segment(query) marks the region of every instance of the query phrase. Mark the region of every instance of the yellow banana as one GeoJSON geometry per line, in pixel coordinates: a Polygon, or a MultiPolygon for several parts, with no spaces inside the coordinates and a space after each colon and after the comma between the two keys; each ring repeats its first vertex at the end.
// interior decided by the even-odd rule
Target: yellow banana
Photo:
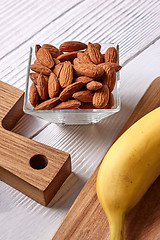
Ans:
{"type": "Polygon", "coordinates": [[[96,187],[98,198],[107,216],[110,228],[110,240],[123,240],[123,233],[125,217],[128,212],[135,206],[158,176],[160,175],[160,107],[159,107],[143,117],[134,124],[123,134],[119,138],[112,146],[106,154],[100,167],[97,178],[96,187]]]}

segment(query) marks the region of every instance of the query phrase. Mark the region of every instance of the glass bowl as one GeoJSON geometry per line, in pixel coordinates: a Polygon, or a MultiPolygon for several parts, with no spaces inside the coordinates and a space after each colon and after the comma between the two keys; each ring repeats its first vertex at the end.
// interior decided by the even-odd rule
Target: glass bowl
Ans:
{"type": "MultiPolygon", "coordinates": [[[[32,82],[29,77],[30,71],[30,66],[34,61],[36,59],[35,54],[33,51],[33,47],[30,48],[29,59],[28,68],[26,80],[26,85],[24,98],[23,111],[27,114],[33,115],[53,123],[71,125],[76,125],[85,124],[96,123],[112,115],[120,110],[120,75],[118,71],[116,74],[116,83],[113,92],[112,91],[114,98],[114,106],[110,109],[89,109],[57,110],[33,110],[33,108],[29,101],[29,90],[32,83],[32,82]]],[[[116,48],[118,53],[118,57],[119,57],[119,47],[117,44],[111,43],[100,43],[101,45],[101,53],[105,53],[106,49],[110,47],[114,47],[116,48]]],[[[119,59],[118,58],[118,63],[119,63],[119,59]]]]}

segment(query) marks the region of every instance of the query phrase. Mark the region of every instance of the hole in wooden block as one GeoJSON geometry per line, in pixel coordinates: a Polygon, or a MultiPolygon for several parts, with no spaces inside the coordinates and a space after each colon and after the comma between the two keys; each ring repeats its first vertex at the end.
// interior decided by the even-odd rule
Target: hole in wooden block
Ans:
{"type": "Polygon", "coordinates": [[[39,154],[32,156],[30,160],[30,166],[34,169],[40,170],[41,169],[45,168],[47,166],[48,162],[47,158],[43,155],[39,154]]]}

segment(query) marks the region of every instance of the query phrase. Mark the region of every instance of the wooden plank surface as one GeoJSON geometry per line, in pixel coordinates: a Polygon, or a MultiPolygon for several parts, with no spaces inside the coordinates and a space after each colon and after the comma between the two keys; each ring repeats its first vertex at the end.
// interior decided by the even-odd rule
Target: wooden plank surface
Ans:
{"type": "MultiPolygon", "coordinates": [[[[96,191],[96,179],[98,170],[98,166],[95,171],[79,195],[64,219],[64,220],[56,233],[53,238],[53,240],[65,240],[69,239],[71,240],[81,239],[79,240],[88,239],[100,240],[109,239],[109,228],[108,224],[107,219],[97,198],[96,191]]],[[[130,240],[136,239],[137,240],[156,240],[160,238],[159,226],[160,222],[160,191],[159,193],[160,185],[160,178],[158,178],[140,202],[131,212],[128,216],[126,222],[125,239],[130,240]]],[[[154,109],[160,106],[160,77],[153,81],[153,82],[147,90],[142,98],[127,121],[118,135],[119,136],[129,127],[136,121],[143,116],[154,109]]]]}

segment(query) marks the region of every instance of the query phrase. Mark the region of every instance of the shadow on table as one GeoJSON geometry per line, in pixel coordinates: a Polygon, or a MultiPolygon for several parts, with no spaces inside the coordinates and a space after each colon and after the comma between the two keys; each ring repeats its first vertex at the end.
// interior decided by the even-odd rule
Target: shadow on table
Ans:
{"type": "Polygon", "coordinates": [[[64,209],[68,210],[71,206],[81,190],[85,184],[86,183],[86,179],[84,179],[78,175],[72,172],[69,177],[68,177],[64,183],[53,198],[47,207],[49,207],[55,209],[60,209],[60,208],[64,210],[64,209]]]}

